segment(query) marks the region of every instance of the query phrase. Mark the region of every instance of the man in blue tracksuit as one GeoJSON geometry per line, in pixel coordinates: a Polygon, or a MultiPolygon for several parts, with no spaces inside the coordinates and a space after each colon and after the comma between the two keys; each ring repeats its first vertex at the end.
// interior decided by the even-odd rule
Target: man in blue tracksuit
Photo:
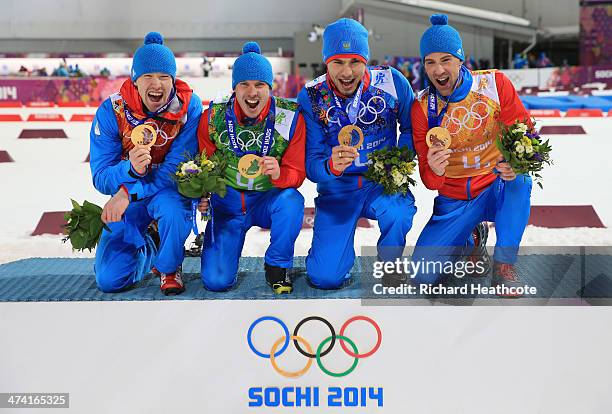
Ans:
{"type": "Polygon", "coordinates": [[[325,289],[341,288],[349,276],[355,259],[354,236],[357,222],[360,217],[377,220],[381,231],[377,246],[379,257],[384,260],[393,260],[401,255],[416,210],[413,194],[384,196],[382,186],[365,180],[363,175],[367,170],[368,154],[375,150],[400,145],[413,149],[410,115],[414,94],[406,78],[396,69],[382,66],[368,67],[369,51],[367,30],[355,20],[342,18],[326,27],[323,37],[323,59],[327,65],[327,74],[309,82],[299,94],[298,99],[306,121],[306,171],[309,179],[317,183],[318,195],[315,201],[316,211],[313,240],[306,262],[308,278],[314,286],[325,289]],[[363,142],[350,145],[340,145],[338,137],[340,130],[347,126],[351,128],[358,127],[363,133],[363,142]],[[400,130],[399,140],[397,134],[398,123],[400,130]]]}
{"type": "MultiPolygon", "coordinates": [[[[223,199],[217,195],[211,196],[212,218],[206,228],[201,264],[202,280],[205,287],[213,292],[231,289],[237,282],[239,261],[247,232],[253,225],[270,229],[270,243],[264,258],[265,278],[275,294],[292,293],[292,282],[286,271],[293,267],[294,245],[302,226],[304,199],[297,189],[305,180],[304,160],[305,127],[303,117],[299,112],[297,103],[271,95],[273,80],[272,66],[256,42],[247,42],[233,66],[232,81],[233,93],[231,97],[212,103],[202,116],[198,132],[199,148],[209,156],[218,151],[228,160],[225,175],[227,193],[223,199]]],[[[204,198],[199,210],[205,212],[210,204],[204,198]]]]}
{"type": "MultiPolygon", "coordinates": [[[[503,73],[493,70],[470,71],[461,64],[465,59],[461,36],[449,23],[446,15],[434,14],[430,18],[431,26],[424,33],[420,42],[421,55],[430,86],[419,94],[412,107],[412,122],[421,178],[427,188],[439,191],[434,203],[432,216],[419,237],[412,260],[427,260],[432,267],[413,278],[416,284],[437,284],[452,271],[440,271],[440,263],[452,262],[463,255],[466,244],[471,244],[470,236],[475,225],[483,221],[495,222],[497,238],[491,286],[509,289],[499,296],[517,297],[510,289],[522,286],[515,264],[521,239],[529,218],[532,183],[530,176],[517,175],[503,157],[495,145],[495,137],[499,136],[503,125],[509,126],[518,121],[529,120],[529,115],[519,98],[511,82],[503,73]],[[434,127],[441,127],[447,130],[452,142],[448,149],[437,145],[427,146],[426,133],[434,127]]],[[[484,272],[479,272],[481,277],[487,275],[489,269],[483,265],[484,272]]],[[[476,257],[475,265],[483,264],[482,258],[476,257]]]]}
{"type": "Polygon", "coordinates": [[[152,32],[145,37],[144,44],[134,54],[131,79],[125,81],[119,93],[114,94],[104,101],[97,111],[90,133],[90,162],[94,186],[99,192],[113,197],[104,205],[102,219],[112,231],[104,230],[96,250],[95,272],[98,288],[105,292],[117,292],[132,286],[151,270],[160,277],[160,288],[164,294],[178,294],[184,290],[180,268],[184,257],[184,243],[190,231],[190,203],[177,192],[172,176],[187,152],[194,154],[198,151],[196,133],[202,109],[201,101],[183,80],[175,79],[176,63],[172,51],[164,45],[162,35],[152,32]],[[156,137],[151,147],[135,146],[131,139],[136,128],[156,137]],[[146,231],[153,219],[157,222],[159,234],[159,247],[146,231]]]}

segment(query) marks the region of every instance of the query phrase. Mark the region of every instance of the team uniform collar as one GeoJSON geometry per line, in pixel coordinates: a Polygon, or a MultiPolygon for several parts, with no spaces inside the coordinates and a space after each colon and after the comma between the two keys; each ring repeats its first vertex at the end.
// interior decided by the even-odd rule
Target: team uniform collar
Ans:
{"type": "Polygon", "coordinates": [[[462,65],[460,71],[459,77],[460,83],[449,97],[443,97],[438,92],[437,96],[441,98],[442,100],[450,102],[458,102],[463,100],[467,96],[471,89],[473,81],[473,77],[469,69],[462,65]]]}
{"type": "MultiPolygon", "coordinates": [[[[191,96],[193,92],[186,83],[177,78],[175,81],[175,95],[173,99],[177,100],[181,106],[179,110],[175,112],[176,105],[170,104],[167,110],[159,114],[164,120],[177,121],[183,118],[187,112],[191,96]]],[[[145,108],[137,89],[131,79],[127,79],[122,85],[120,89],[121,96],[131,115],[139,119],[145,119],[150,118],[150,114],[145,111],[145,108]]]]}

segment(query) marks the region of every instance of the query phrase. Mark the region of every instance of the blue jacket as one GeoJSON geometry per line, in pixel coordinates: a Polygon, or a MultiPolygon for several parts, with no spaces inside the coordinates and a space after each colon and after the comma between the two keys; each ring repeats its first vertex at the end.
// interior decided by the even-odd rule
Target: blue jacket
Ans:
{"type": "Polygon", "coordinates": [[[152,148],[153,163],[147,174],[141,176],[132,169],[130,162],[127,158],[126,137],[129,137],[131,128],[123,122],[117,120],[122,111],[117,110],[117,98],[121,99],[120,95],[116,94],[106,99],[98,109],[90,131],[90,164],[94,187],[103,194],[114,195],[123,184],[127,188],[132,200],[138,200],[150,197],[162,189],[168,187],[177,187],[172,177],[180,162],[184,161],[185,154],[197,154],[198,144],[196,133],[202,111],[202,103],[198,96],[190,93],[190,99],[181,121],[184,123],[175,137],[162,142],[163,136],[159,134],[156,142],[164,143],[171,140],[169,145],[165,144],[159,163],[155,163],[155,158],[152,148]],[[124,130],[120,131],[121,123],[124,130]]]}
{"type": "MultiPolygon", "coordinates": [[[[363,130],[365,140],[359,149],[360,157],[338,177],[329,170],[329,162],[332,148],[338,145],[338,133],[341,127],[337,117],[334,113],[335,107],[333,92],[324,75],[310,82],[300,91],[298,98],[306,123],[306,171],[308,179],[317,183],[319,192],[338,186],[345,186],[349,183],[356,183],[367,169],[368,155],[372,151],[393,146],[406,146],[414,151],[411,127],[411,108],[414,98],[413,90],[405,77],[396,69],[383,66],[368,67],[369,82],[364,89],[361,99],[356,125],[363,130]],[[400,132],[399,139],[397,133],[398,123],[400,132]]],[[[341,107],[346,108],[352,101],[352,97],[345,99],[340,98],[341,107]]]]}

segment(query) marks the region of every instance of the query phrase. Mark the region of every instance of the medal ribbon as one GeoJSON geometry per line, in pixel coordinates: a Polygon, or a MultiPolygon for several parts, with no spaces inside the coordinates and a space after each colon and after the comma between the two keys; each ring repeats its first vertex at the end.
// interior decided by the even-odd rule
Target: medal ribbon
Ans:
{"type": "MultiPolygon", "coordinates": [[[[234,112],[235,94],[232,94],[227,104],[225,114],[227,131],[231,148],[238,157],[244,156],[245,152],[241,150],[238,144],[236,132],[237,120],[234,112]]],[[[256,153],[261,156],[267,156],[271,149],[272,139],[275,122],[275,99],[271,96],[271,100],[269,112],[266,118],[264,137],[261,149],[257,152],[252,151],[247,153],[256,153]]]]}
{"type": "Polygon", "coordinates": [[[450,99],[456,88],[460,79],[460,75],[455,82],[455,84],[451,93],[446,99],[442,96],[442,100],[446,103],[438,115],[438,110],[437,101],[437,92],[434,86],[430,83],[428,95],[428,125],[429,129],[440,126],[442,120],[448,108],[449,102],[450,104],[450,99]]]}
{"type": "Polygon", "coordinates": [[[192,227],[193,234],[197,236],[199,232],[197,224],[197,209],[200,199],[192,199],[192,227]]]}
{"type": "Polygon", "coordinates": [[[359,109],[359,105],[361,101],[361,97],[363,92],[363,81],[362,81],[351,103],[348,108],[348,115],[342,107],[339,99],[336,93],[332,92],[334,99],[335,105],[338,115],[339,121],[342,127],[346,126],[350,124],[355,124],[357,120],[359,109]]]}
{"type": "MultiPolygon", "coordinates": [[[[211,198],[209,193],[208,196],[209,206],[206,212],[201,214],[202,220],[206,220],[210,222],[211,230],[211,240],[214,245],[214,223],[213,208],[211,198]]],[[[201,199],[192,199],[192,231],[195,236],[199,236],[199,231],[197,223],[197,208],[201,199]]]]}

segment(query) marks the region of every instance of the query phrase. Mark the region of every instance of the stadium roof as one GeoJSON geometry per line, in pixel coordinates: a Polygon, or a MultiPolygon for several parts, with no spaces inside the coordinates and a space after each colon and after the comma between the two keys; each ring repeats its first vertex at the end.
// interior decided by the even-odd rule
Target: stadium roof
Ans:
{"type": "Polygon", "coordinates": [[[358,8],[395,12],[400,20],[402,14],[415,16],[428,16],[436,12],[448,14],[452,23],[478,26],[494,30],[496,37],[500,37],[525,41],[533,37],[537,31],[536,27],[532,26],[530,20],[508,14],[491,11],[439,1],[429,0],[344,0],[340,15],[346,15],[358,8]]]}

